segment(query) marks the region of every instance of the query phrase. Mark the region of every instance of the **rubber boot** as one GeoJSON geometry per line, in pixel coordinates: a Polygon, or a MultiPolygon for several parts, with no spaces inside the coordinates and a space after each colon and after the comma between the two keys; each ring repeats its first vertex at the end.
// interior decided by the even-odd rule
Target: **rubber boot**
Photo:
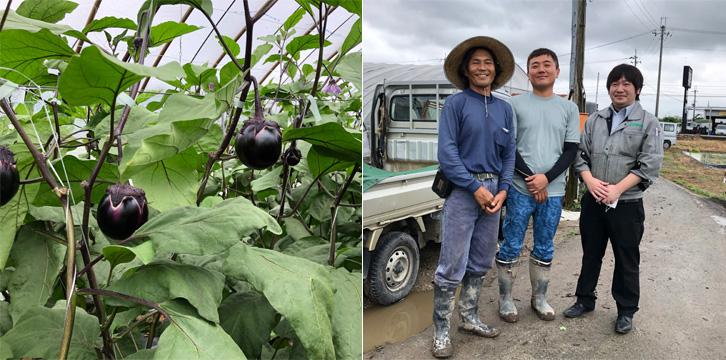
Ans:
{"type": "Polygon", "coordinates": [[[433,356],[437,358],[449,358],[453,353],[453,346],[451,342],[449,332],[450,332],[451,318],[454,308],[455,288],[451,288],[441,287],[435,284],[434,287],[434,309],[433,314],[434,334],[432,352],[433,356]]]}
{"type": "Polygon", "coordinates": [[[529,266],[530,274],[530,278],[532,289],[531,306],[539,318],[546,321],[550,321],[555,319],[555,311],[547,302],[546,297],[549,281],[549,274],[551,267],[551,262],[547,263],[541,262],[533,258],[530,258],[529,266]]]}
{"type": "Polygon", "coordinates": [[[500,331],[483,323],[478,316],[478,304],[483,282],[483,275],[475,275],[466,273],[462,281],[462,287],[459,298],[459,308],[461,319],[461,323],[459,327],[461,331],[472,333],[483,337],[492,338],[498,336],[500,331]]]}
{"type": "Polygon", "coordinates": [[[512,290],[516,275],[515,265],[517,261],[506,263],[496,260],[499,288],[499,315],[501,319],[510,323],[518,322],[518,313],[512,297],[512,290]]]}

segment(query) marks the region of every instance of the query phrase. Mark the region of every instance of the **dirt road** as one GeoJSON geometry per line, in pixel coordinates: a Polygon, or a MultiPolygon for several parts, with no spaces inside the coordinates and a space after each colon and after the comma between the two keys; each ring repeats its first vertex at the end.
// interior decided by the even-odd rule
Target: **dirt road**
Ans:
{"type": "MultiPolygon", "coordinates": [[[[579,319],[566,319],[560,313],[576,300],[573,296],[580,267],[581,249],[577,221],[563,221],[558,231],[549,300],[558,313],[555,321],[545,322],[538,319],[529,307],[530,289],[526,255],[521,258],[514,294],[520,315],[519,323],[511,324],[501,321],[497,315],[498,290],[494,276],[488,275],[480,301],[480,315],[484,321],[502,329],[502,334],[497,339],[484,339],[454,331],[452,335],[456,359],[480,358],[495,356],[499,359],[579,358],[596,359],[722,359],[726,357],[726,229],[726,209],[701,199],[667,180],[659,180],[645,195],[646,217],[645,234],[641,244],[641,309],[634,318],[635,329],[628,335],[619,335],[613,332],[616,308],[610,292],[614,258],[609,246],[605,257],[597,291],[599,295],[596,310],[579,319]]],[[[365,353],[365,359],[429,359],[433,327],[429,326],[400,343],[383,345],[365,353]]],[[[430,307],[420,307],[418,316],[430,321],[430,307]]],[[[456,329],[459,320],[455,318],[452,328],[456,329]]],[[[366,322],[366,327],[378,324],[366,322]]]]}

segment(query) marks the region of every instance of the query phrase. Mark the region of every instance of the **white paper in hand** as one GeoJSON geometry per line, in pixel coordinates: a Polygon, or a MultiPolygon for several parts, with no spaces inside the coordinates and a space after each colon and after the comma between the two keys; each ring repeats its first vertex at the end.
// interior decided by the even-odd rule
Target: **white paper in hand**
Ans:
{"type": "Polygon", "coordinates": [[[613,203],[608,204],[607,202],[606,204],[607,206],[614,209],[615,207],[616,209],[617,204],[619,200],[620,199],[616,199],[613,203]]]}

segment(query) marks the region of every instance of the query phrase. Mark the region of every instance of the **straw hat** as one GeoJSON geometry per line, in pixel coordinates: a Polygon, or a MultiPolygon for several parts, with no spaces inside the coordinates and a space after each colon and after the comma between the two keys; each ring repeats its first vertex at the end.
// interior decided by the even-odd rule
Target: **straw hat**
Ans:
{"type": "Polygon", "coordinates": [[[477,36],[466,40],[457,45],[448,55],[444,64],[444,68],[446,76],[453,85],[460,89],[465,89],[468,82],[463,76],[459,74],[459,67],[463,60],[465,53],[470,49],[476,47],[482,47],[490,50],[494,57],[498,65],[498,70],[492,85],[492,90],[499,88],[505,84],[512,77],[514,70],[514,59],[510,50],[501,42],[493,38],[485,36],[477,36]]]}

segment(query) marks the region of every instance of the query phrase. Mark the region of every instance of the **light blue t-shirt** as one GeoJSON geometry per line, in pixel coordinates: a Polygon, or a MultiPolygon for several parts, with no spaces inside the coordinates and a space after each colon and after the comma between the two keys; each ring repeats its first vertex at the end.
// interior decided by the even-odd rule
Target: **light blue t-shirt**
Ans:
{"type": "MultiPolygon", "coordinates": [[[[579,111],[576,105],[572,102],[555,95],[548,97],[542,97],[529,93],[512,97],[510,101],[514,112],[514,126],[516,133],[516,139],[517,149],[529,168],[536,173],[544,173],[551,169],[557,161],[562,153],[565,142],[579,143],[580,137],[579,111]]],[[[548,196],[563,196],[565,192],[565,171],[550,183],[547,188],[548,196]]],[[[531,196],[522,177],[516,173],[513,180],[513,185],[520,193],[531,196]]]]}

